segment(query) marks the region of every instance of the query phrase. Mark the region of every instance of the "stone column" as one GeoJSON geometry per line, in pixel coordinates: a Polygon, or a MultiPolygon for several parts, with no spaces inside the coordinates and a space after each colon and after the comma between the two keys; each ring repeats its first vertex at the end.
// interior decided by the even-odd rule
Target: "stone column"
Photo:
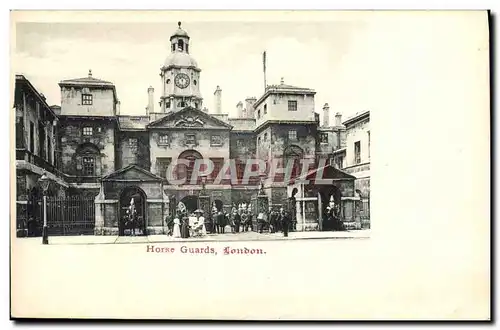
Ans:
{"type": "Polygon", "coordinates": [[[105,226],[104,219],[105,215],[104,204],[105,198],[103,189],[103,185],[101,182],[100,190],[99,194],[95,197],[95,221],[94,234],[97,235],[103,235],[104,229],[104,224],[105,226]]]}
{"type": "Polygon", "coordinates": [[[305,229],[304,217],[303,217],[301,209],[301,205],[299,205],[303,202],[299,199],[297,199],[295,204],[296,208],[296,212],[297,228],[298,231],[304,231],[305,229]]]}

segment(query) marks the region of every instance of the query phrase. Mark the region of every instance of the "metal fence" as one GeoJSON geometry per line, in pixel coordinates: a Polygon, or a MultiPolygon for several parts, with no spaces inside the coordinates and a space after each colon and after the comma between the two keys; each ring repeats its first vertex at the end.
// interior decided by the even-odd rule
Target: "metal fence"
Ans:
{"type": "MultiPolygon", "coordinates": [[[[49,236],[74,235],[94,235],[95,219],[94,199],[78,196],[61,198],[53,197],[47,197],[47,224],[49,236]]],[[[22,203],[17,204],[17,237],[36,236],[40,236],[42,231],[43,223],[43,198],[22,203]]]]}
{"type": "Polygon", "coordinates": [[[360,216],[361,221],[361,225],[363,229],[370,229],[370,200],[368,199],[362,199],[360,203],[360,207],[358,211],[360,216]]]}

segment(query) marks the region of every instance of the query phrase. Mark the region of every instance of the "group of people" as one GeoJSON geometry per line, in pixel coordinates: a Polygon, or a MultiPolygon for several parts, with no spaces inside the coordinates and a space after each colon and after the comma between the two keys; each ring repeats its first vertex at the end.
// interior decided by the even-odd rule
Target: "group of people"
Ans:
{"type": "Polygon", "coordinates": [[[204,237],[207,233],[205,223],[205,219],[203,215],[203,210],[197,210],[193,212],[189,213],[184,209],[182,207],[178,207],[176,214],[172,221],[168,222],[167,226],[169,230],[169,234],[175,238],[204,237]]]}
{"type": "Polygon", "coordinates": [[[176,238],[183,238],[204,236],[208,233],[215,234],[236,233],[252,231],[255,229],[258,233],[268,232],[273,233],[282,232],[286,238],[290,230],[294,230],[295,224],[290,213],[282,208],[278,211],[269,207],[269,212],[264,212],[257,214],[256,221],[257,228],[254,228],[254,214],[249,206],[245,205],[238,207],[234,204],[230,212],[226,212],[214,206],[210,217],[204,218],[204,211],[200,209],[190,213],[187,212],[184,204],[179,203],[175,216],[171,219],[167,219],[168,234],[176,238]]]}

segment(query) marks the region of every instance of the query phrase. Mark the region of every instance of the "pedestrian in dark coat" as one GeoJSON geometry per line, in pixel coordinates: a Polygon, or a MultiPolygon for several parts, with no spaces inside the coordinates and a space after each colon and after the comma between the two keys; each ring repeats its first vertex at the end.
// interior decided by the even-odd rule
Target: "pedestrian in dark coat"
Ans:
{"type": "Polygon", "coordinates": [[[281,214],[281,222],[284,235],[284,237],[288,237],[289,227],[291,222],[290,213],[282,209],[281,214]]]}
{"type": "Polygon", "coordinates": [[[190,237],[189,230],[189,221],[188,217],[184,215],[182,219],[181,232],[181,237],[184,238],[188,238],[190,237]]]}
{"type": "Polygon", "coordinates": [[[236,234],[237,233],[239,232],[241,221],[241,217],[236,210],[233,214],[233,221],[236,234]]]}
{"type": "Polygon", "coordinates": [[[220,211],[219,211],[216,217],[217,217],[218,229],[218,233],[224,233],[225,231],[225,229],[226,223],[224,214],[220,211]]]}

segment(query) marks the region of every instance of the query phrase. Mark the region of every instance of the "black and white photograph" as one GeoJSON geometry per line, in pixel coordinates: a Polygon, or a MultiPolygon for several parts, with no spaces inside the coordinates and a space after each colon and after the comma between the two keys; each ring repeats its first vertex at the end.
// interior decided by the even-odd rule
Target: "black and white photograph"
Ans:
{"type": "MultiPolygon", "coordinates": [[[[331,65],[326,54],[312,51],[307,43],[298,50],[323,69],[316,71],[307,66],[297,73],[294,69],[303,66],[302,57],[279,64],[285,54],[299,45],[299,36],[314,33],[314,24],[261,24],[256,30],[253,26],[234,23],[193,23],[180,21],[173,24],[145,24],[139,29],[134,24],[110,24],[103,27],[111,33],[99,35],[100,25],[71,23],[64,24],[22,23],[17,28],[17,54],[25,69],[16,73],[14,110],[16,115],[16,176],[17,238],[43,237],[44,242],[70,242],[129,241],[158,242],[178,239],[247,240],[288,238],[369,237],[370,220],[370,109],[353,106],[345,110],[332,100],[327,81],[317,79],[331,65]],[[88,69],[80,61],[70,66],[62,65],[46,74],[48,62],[69,63],[83,51],[88,69]],[[136,40],[142,40],[137,46],[145,56],[135,57],[125,50],[136,40]],[[289,37],[287,47],[278,49],[271,41],[281,35],[289,37]],[[56,43],[77,42],[78,46],[61,53],[56,43]],[[227,40],[224,31],[242,35],[241,39],[227,40]],[[262,51],[252,45],[260,42],[262,51]],[[155,61],[158,69],[149,70],[155,61]]],[[[320,32],[325,35],[341,27],[352,34],[361,26],[355,24],[330,23],[320,32]]],[[[324,49],[331,56],[339,56],[339,50],[322,40],[319,35],[313,40],[311,46],[324,49]]]]}
{"type": "Polygon", "coordinates": [[[11,11],[10,86],[10,180],[11,318],[158,320],[333,320],[490,319],[488,245],[490,235],[488,173],[480,166],[487,163],[489,116],[489,19],[487,11],[215,11],[163,10],[136,11],[11,11]]]}

